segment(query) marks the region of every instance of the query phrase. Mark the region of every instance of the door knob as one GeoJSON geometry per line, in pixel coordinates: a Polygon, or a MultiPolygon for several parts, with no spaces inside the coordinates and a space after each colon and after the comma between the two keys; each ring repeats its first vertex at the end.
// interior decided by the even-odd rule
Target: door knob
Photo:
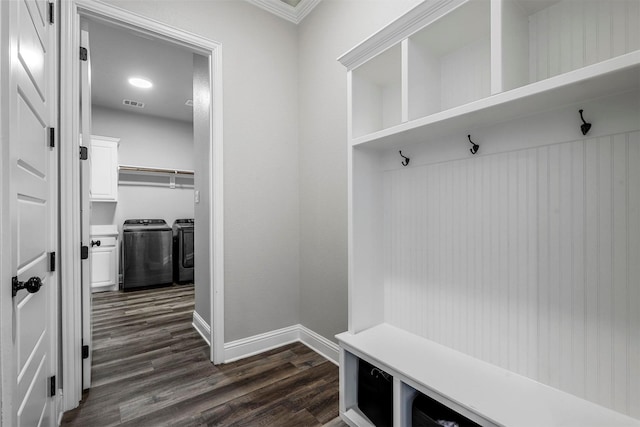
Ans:
{"type": "Polygon", "coordinates": [[[101,241],[99,240],[95,241],[91,240],[91,247],[96,246],[100,247],[99,246],[101,245],[101,241]]]}
{"type": "Polygon", "coordinates": [[[41,281],[40,277],[36,276],[32,277],[25,282],[18,281],[17,275],[12,278],[12,296],[15,297],[18,291],[22,289],[26,289],[30,293],[35,293],[39,291],[42,285],[42,281],[41,281]]]}

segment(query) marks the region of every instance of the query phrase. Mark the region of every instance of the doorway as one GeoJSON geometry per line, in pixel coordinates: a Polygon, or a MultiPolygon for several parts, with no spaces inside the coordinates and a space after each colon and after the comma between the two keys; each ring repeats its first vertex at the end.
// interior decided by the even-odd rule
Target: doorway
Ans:
{"type": "MultiPolygon", "coordinates": [[[[203,304],[193,312],[199,315],[204,331],[200,331],[210,345],[210,360],[215,363],[223,363],[224,347],[223,301],[224,279],[223,263],[222,128],[222,113],[221,48],[218,43],[191,35],[103,4],[81,1],[62,3],[62,37],[61,46],[62,60],[61,103],[63,113],[61,127],[62,136],[73,142],[61,155],[63,173],[61,177],[61,194],[62,234],[79,237],[80,190],[76,178],[80,178],[77,154],[73,148],[79,146],[80,115],[77,94],[81,92],[76,55],[81,46],[79,35],[82,20],[89,20],[191,52],[204,68],[195,78],[196,82],[193,100],[195,116],[194,129],[195,178],[193,186],[197,229],[196,240],[196,300],[203,304]]],[[[83,304],[71,285],[62,286],[62,305],[67,307],[62,318],[63,338],[63,379],[65,383],[64,410],[76,407],[81,396],[80,373],[81,359],[75,350],[83,334],[76,321],[81,320],[83,304]]],[[[67,260],[66,278],[63,283],[79,283],[80,262],[73,256],[78,248],[68,243],[62,247],[63,260],[67,260]]]]}
{"type": "MultiPolygon", "coordinates": [[[[81,170],[90,169],[89,177],[82,176],[81,188],[83,241],[89,241],[89,259],[83,262],[83,282],[89,281],[88,291],[83,296],[83,341],[88,350],[83,361],[83,389],[90,388],[94,358],[93,297],[102,292],[132,292],[151,287],[194,285],[194,256],[193,237],[195,210],[199,212],[199,223],[208,216],[208,212],[200,207],[200,200],[194,200],[195,176],[194,116],[208,124],[208,117],[201,118],[200,110],[208,111],[208,106],[194,105],[194,78],[198,73],[208,75],[208,65],[204,57],[188,49],[146,36],[141,38],[135,31],[98,20],[81,17],[81,46],[86,49],[86,61],[82,60],[82,100],[81,104],[83,145],[89,147],[87,160],[81,162],[81,170]]],[[[193,311],[193,323],[202,336],[209,342],[208,321],[203,320],[208,307],[200,296],[200,306],[193,311]]],[[[198,271],[198,286],[209,282],[206,269],[198,271]]],[[[200,151],[205,151],[209,135],[198,135],[200,151]]],[[[206,240],[200,240],[198,253],[207,249],[206,240]]],[[[198,163],[200,171],[206,170],[207,165],[198,163]]]]}

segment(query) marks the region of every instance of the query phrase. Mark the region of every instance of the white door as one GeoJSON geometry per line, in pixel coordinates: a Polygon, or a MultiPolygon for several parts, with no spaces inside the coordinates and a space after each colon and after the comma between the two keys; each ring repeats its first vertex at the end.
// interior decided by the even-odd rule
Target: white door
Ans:
{"type": "Polygon", "coordinates": [[[13,404],[13,419],[16,426],[51,426],[55,424],[54,406],[48,379],[55,374],[57,366],[56,344],[57,334],[57,281],[50,265],[50,252],[54,252],[57,243],[56,228],[57,173],[56,169],[57,149],[49,146],[50,127],[56,125],[56,88],[55,28],[49,21],[49,6],[45,0],[22,0],[9,3],[11,67],[9,89],[10,203],[11,237],[13,281],[28,288],[16,291],[13,299],[15,388],[13,404]]]}
{"type": "MultiPolygon", "coordinates": [[[[83,355],[82,378],[83,390],[90,388],[91,383],[92,345],[92,336],[91,313],[92,304],[91,287],[91,258],[82,260],[82,337],[83,345],[89,350],[83,355]]],[[[89,34],[84,28],[81,32],[80,47],[86,49],[87,55],[86,60],[80,61],[81,73],[81,83],[80,87],[81,95],[81,127],[82,137],[81,144],[88,152],[91,145],[91,88],[89,34]]],[[[81,162],[81,178],[80,182],[81,200],[81,231],[82,245],[88,247],[90,240],[90,211],[91,207],[90,200],[91,176],[91,156],[81,162]]],[[[87,26],[86,20],[82,25],[87,26]]]]}

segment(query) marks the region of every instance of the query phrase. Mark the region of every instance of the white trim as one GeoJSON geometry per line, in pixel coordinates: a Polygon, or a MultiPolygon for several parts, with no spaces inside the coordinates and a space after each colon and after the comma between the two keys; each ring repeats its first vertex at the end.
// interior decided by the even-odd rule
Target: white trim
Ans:
{"type": "Polygon", "coordinates": [[[114,23],[124,28],[131,29],[140,34],[157,39],[166,41],[175,46],[181,46],[194,51],[205,56],[209,55],[222,45],[218,42],[205,38],[193,33],[173,27],[167,24],[161,22],[112,5],[106,4],[99,0],[74,0],[73,2],[76,6],[77,11],[84,16],[100,21],[114,23]]]}
{"type": "Polygon", "coordinates": [[[216,42],[125,10],[94,0],[74,0],[61,3],[61,140],[61,206],[62,234],[72,238],[62,239],[61,258],[65,265],[60,267],[67,280],[62,280],[63,327],[64,409],[68,410],[77,406],[81,396],[80,371],[80,315],[82,306],[74,289],[80,283],[79,264],[79,191],[78,187],[79,167],[77,159],[79,107],[78,103],[79,79],[77,61],[77,54],[79,47],[80,15],[97,20],[109,22],[190,50],[210,58],[210,83],[212,92],[211,125],[211,158],[209,162],[212,183],[209,209],[212,227],[209,239],[213,248],[211,271],[211,317],[215,316],[214,328],[216,333],[210,335],[213,345],[211,357],[215,363],[221,363],[224,355],[224,298],[223,195],[223,140],[222,61],[221,44],[216,42]]]}
{"type": "Polygon", "coordinates": [[[224,285],[225,281],[224,258],[224,157],[223,130],[223,111],[222,46],[218,44],[212,51],[209,57],[209,63],[212,107],[209,133],[213,141],[210,151],[209,168],[209,195],[210,205],[209,209],[210,231],[209,241],[210,265],[209,277],[212,282],[210,290],[210,318],[213,325],[210,331],[210,342],[212,343],[211,360],[216,365],[224,362],[224,326],[225,322],[224,309],[224,285]]]}
{"type": "Polygon", "coordinates": [[[335,343],[307,328],[299,324],[299,340],[304,344],[333,363],[339,366],[339,346],[335,343]]]}
{"type": "Polygon", "coordinates": [[[91,289],[92,294],[97,293],[109,291],[118,291],[119,286],[117,285],[119,284],[107,284],[109,285],[104,285],[92,286],[91,289]]]}
{"type": "Polygon", "coordinates": [[[321,0],[301,0],[299,4],[295,7],[292,6],[280,0],[245,0],[254,5],[270,12],[288,21],[298,24],[310,13],[313,8],[319,4],[321,0]]]}
{"type": "Polygon", "coordinates": [[[60,241],[62,357],[62,383],[65,389],[63,396],[63,411],[76,407],[81,398],[82,389],[80,368],[82,364],[80,348],[81,326],[81,296],[79,291],[81,280],[80,257],[80,191],[79,187],[80,167],[78,159],[79,133],[79,68],[77,62],[77,54],[79,47],[79,20],[75,3],[71,2],[59,2],[60,14],[60,128],[59,134],[60,166],[60,234],[66,237],[60,241]]]}
{"type": "Polygon", "coordinates": [[[193,318],[192,325],[209,346],[211,345],[210,337],[211,331],[209,324],[194,310],[193,313],[193,318]]]}
{"type": "Polygon", "coordinates": [[[299,341],[299,334],[298,325],[291,326],[241,339],[224,344],[225,358],[225,363],[231,362],[258,354],[274,348],[280,347],[284,345],[299,341]]]}
{"type": "Polygon", "coordinates": [[[339,350],[338,345],[299,324],[226,343],[224,347],[225,355],[225,363],[231,362],[255,355],[288,344],[296,342],[301,342],[334,364],[338,365],[339,350]]]}
{"type": "Polygon", "coordinates": [[[348,70],[352,70],[370,58],[399,43],[403,40],[419,30],[429,23],[434,21],[469,0],[428,0],[422,2],[405,14],[380,30],[338,58],[338,61],[342,63],[348,70]]]}

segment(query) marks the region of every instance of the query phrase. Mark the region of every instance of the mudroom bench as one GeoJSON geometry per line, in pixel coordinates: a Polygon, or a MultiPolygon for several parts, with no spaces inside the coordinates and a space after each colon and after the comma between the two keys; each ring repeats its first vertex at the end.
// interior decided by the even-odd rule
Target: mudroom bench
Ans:
{"type": "MultiPolygon", "coordinates": [[[[340,378],[342,399],[340,411],[345,421],[352,426],[369,426],[376,425],[359,409],[365,402],[358,402],[358,365],[360,360],[367,362],[390,375],[393,379],[393,422],[394,427],[412,426],[412,404],[416,396],[421,393],[440,403],[481,426],[557,427],[621,427],[640,426],[640,421],[467,355],[388,324],[384,323],[355,334],[347,332],[337,335],[340,347],[340,378]]],[[[386,402],[376,402],[382,406],[386,402]]]]}

